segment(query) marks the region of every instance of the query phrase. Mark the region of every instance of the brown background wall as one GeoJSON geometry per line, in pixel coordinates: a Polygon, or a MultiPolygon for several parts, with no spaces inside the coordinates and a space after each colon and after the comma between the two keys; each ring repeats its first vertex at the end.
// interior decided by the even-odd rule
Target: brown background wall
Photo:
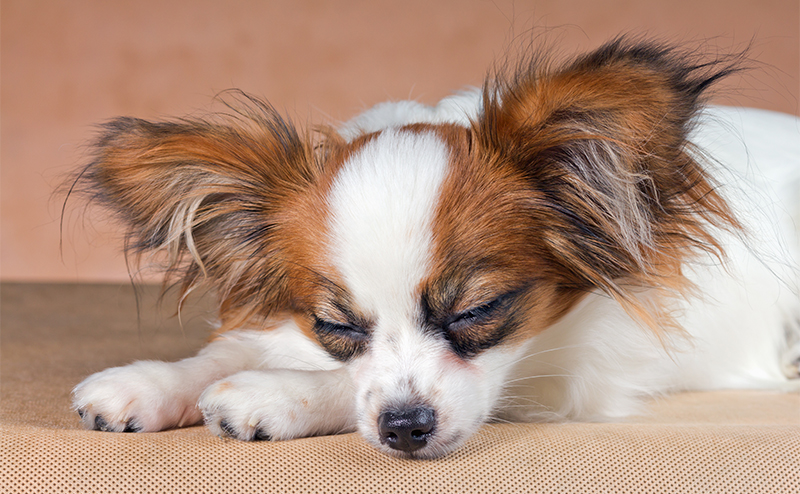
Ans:
{"type": "Polygon", "coordinates": [[[214,93],[234,86],[264,97],[299,120],[343,120],[380,100],[414,98],[429,104],[461,86],[480,84],[488,66],[506,51],[515,35],[524,40],[544,33],[565,54],[594,47],[620,32],[643,33],[696,45],[705,40],[725,53],[755,40],[751,53],[757,69],[728,83],[720,101],[797,114],[800,72],[800,3],[796,0],[672,0],[654,1],[542,0],[534,1],[484,0],[324,1],[74,0],[66,1],[5,0],[1,3],[0,181],[1,187],[0,276],[3,280],[119,280],[127,277],[116,228],[95,215],[83,217],[73,208],[64,230],[63,257],[59,252],[60,198],[51,198],[52,189],[69,169],[82,161],[82,145],[92,134],[92,125],[121,113],[150,118],[207,109],[214,93]]]}

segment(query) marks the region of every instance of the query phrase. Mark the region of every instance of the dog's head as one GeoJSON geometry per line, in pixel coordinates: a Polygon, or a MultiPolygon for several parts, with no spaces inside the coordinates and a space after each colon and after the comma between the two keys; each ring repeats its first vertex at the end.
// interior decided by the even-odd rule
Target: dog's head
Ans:
{"type": "Polygon", "coordinates": [[[706,224],[735,225],[735,221],[685,142],[706,87],[732,69],[726,64],[697,64],[670,49],[617,41],[557,68],[533,56],[509,77],[492,76],[483,89],[480,108],[470,126],[420,123],[391,128],[346,140],[331,131],[304,137],[265,103],[243,96],[233,117],[153,123],[124,117],[106,124],[94,148],[97,155],[79,179],[93,197],[116,211],[129,227],[127,247],[134,252],[166,251],[168,274],[177,275],[186,289],[208,282],[220,294],[222,330],[265,325],[276,318],[290,318],[333,357],[349,366],[356,384],[358,428],[369,441],[387,452],[416,457],[438,457],[463,443],[491,414],[500,401],[507,372],[526,352],[525,342],[557,320],[589,291],[602,290],[654,328],[659,306],[642,307],[634,293],[642,288],[682,289],[681,265],[696,249],[720,250],[706,224]]]}

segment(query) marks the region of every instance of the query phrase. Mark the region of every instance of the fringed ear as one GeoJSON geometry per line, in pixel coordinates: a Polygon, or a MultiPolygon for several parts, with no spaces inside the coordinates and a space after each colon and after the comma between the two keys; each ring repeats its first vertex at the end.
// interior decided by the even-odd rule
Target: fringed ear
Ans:
{"type": "Polygon", "coordinates": [[[689,288],[680,266],[700,250],[722,257],[722,250],[714,235],[714,227],[739,229],[738,222],[689,147],[687,137],[703,103],[705,89],[737,68],[734,60],[699,62],[670,48],[649,44],[631,44],[620,38],[562,67],[552,67],[542,59],[530,59],[511,77],[492,80],[484,87],[484,111],[475,128],[482,147],[492,158],[512,163],[523,173],[531,187],[531,212],[543,241],[565,278],[563,283],[584,290],[600,288],[655,330],[672,324],[662,305],[646,303],[640,295],[646,287],[681,292],[689,288]]]}
{"type": "Polygon", "coordinates": [[[152,122],[131,118],[118,118],[103,125],[99,136],[92,147],[94,158],[79,175],[70,191],[81,193],[112,210],[127,225],[126,253],[138,256],[150,252],[166,252],[165,268],[168,280],[179,280],[185,293],[204,281],[211,281],[221,300],[223,324],[236,326],[253,317],[257,311],[279,310],[287,304],[286,274],[279,245],[276,241],[277,213],[284,203],[315,180],[320,168],[311,145],[267,103],[240,94],[236,105],[230,105],[231,114],[210,119],[188,119],[164,122],[152,122]]]}

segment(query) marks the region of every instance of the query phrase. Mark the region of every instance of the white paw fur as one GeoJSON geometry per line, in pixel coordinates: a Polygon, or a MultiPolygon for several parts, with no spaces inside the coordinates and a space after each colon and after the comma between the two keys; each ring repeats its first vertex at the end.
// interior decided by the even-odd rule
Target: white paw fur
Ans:
{"type": "Polygon", "coordinates": [[[73,406],[80,415],[85,428],[117,432],[149,432],[195,424],[201,421],[201,415],[196,406],[197,391],[185,379],[185,372],[174,363],[151,361],[140,361],[127,366],[110,368],[92,375],[79,384],[73,391],[73,406]]]}
{"type": "Polygon", "coordinates": [[[219,381],[208,387],[202,395],[198,405],[210,430],[220,436],[246,440],[284,440],[315,435],[339,433],[356,430],[353,409],[353,390],[348,376],[342,370],[326,371],[312,371],[275,369],[262,371],[244,371],[219,381]]]}

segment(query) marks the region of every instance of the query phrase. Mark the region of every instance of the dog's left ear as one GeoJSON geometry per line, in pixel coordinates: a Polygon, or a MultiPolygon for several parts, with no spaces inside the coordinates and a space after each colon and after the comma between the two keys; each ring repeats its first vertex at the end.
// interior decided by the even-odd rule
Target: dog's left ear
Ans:
{"type": "Polygon", "coordinates": [[[739,227],[736,221],[686,141],[709,86],[737,68],[730,62],[697,63],[672,49],[650,44],[632,44],[619,39],[558,69],[536,58],[511,77],[490,80],[484,88],[484,108],[474,130],[487,159],[498,160],[520,169],[531,189],[531,217],[550,255],[565,279],[561,282],[583,290],[600,288],[638,313],[635,293],[641,288],[664,287],[681,290],[684,286],[680,265],[699,249],[722,255],[721,249],[708,226],[739,227]]]}

